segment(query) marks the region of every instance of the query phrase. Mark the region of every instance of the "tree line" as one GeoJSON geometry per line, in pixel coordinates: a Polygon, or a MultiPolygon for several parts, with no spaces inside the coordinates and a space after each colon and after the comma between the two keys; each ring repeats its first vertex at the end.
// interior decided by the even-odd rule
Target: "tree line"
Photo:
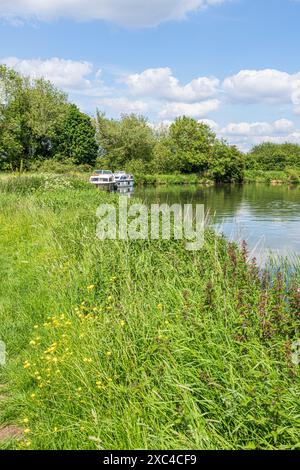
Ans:
{"type": "Polygon", "coordinates": [[[291,144],[279,145],[268,143],[257,146],[247,155],[240,152],[236,146],[229,145],[226,141],[218,139],[208,125],[185,116],[177,118],[170,126],[155,127],[150,125],[144,117],[132,114],[124,114],[119,120],[109,119],[98,110],[94,118],[80,111],[76,105],[69,102],[66,94],[44,79],[32,79],[23,76],[1,64],[0,69],[0,169],[9,171],[36,168],[50,161],[76,165],[83,165],[114,170],[124,169],[136,174],[197,174],[219,182],[243,181],[244,168],[265,169],[284,169],[288,167],[300,167],[300,146],[291,144]]]}
{"type": "Polygon", "coordinates": [[[300,145],[286,142],[287,143],[279,144],[268,142],[266,142],[254,147],[249,153],[245,159],[246,169],[269,171],[275,170],[280,171],[284,171],[290,169],[300,169],[300,145]]]}

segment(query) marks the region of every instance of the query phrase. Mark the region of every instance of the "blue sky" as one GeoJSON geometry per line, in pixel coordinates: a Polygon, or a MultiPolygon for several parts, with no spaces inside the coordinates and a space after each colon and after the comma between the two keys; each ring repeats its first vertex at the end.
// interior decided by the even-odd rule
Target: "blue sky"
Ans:
{"type": "Polygon", "coordinates": [[[137,112],[146,115],[152,124],[169,123],[178,115],[185,114],[210,123],[219,135],[244,149],[266,140],[281,142],[288,140],[300,143],[300,86],[299,39],[300,2],[296,0],[151,0],[38,0],[0,0],[0,60],[21,72],[33,76],[44,76],[69,93],[70,97],[85,111],[93,114],[97,106],[109,116],[116,117],[125,112],[137,112]]]}

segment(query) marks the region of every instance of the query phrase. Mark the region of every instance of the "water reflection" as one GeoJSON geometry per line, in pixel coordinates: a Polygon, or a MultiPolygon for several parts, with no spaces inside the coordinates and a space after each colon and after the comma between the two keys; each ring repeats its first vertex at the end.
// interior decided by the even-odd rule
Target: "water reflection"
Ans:
{"type": "Polygon", "coordinates": [[[148,203],[200,203],[205,205],[205,209],[210,213],[215,229],[225,234],[227,238],[238,241],[245,239],[248,243],[252,251],[252,255],[257,257],[262,263],[270,252],[280,256],[289,256],[295,253],[300,255],[300,185],[289,186],[285,185],[275,186],[260,184],[233,186],[204,187],[166,186],[156,187],[136,188],[134,194],[148,203]]]}

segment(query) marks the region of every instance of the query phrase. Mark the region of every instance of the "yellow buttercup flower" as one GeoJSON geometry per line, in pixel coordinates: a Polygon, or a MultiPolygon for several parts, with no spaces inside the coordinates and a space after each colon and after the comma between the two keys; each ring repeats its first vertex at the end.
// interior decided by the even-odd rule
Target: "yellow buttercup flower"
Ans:
{"type": "Polygon", "coordinates": [[[91,291],[92,290],[95,288],[95,285],[89,285],[87,288],[87,290],[91,291]]]}
{"type": "Polygon", "coordinates": [[[86,363],[92,363],[92,359],[90,358],[86,358],[86,357],[82,360],[86,363]]]}

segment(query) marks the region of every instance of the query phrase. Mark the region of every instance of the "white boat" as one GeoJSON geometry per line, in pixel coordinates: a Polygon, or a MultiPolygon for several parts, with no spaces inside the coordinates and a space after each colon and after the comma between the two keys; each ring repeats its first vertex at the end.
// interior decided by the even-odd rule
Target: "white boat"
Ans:
{"type": "Polygon", "coordinates": [[[90,182],[94,185],[98,187],[96,188],[103,189],[109,191],[113,191],[115,188],[115,182],[114,175],[111,171],[107,170],[96,170],[92,176],[90,178],[90,182]]]}
{"type": "Polygon", "coordinates": [[[133,190],[134,183],[134,179],[132,175],[127,173],[123,171],[119,171],[114,173],[108,170],[96,170],[90,178],[90,182],[96,186],[100,189],[103,189],[108,191],[112,191],[116,190],[120,192],[129,192],[133,190]]]}
{"type": "Polygon", "coordinates": [[[115,182],[117,189],[128,189],[133,188],[134,184],[134,179],[132,175],[127,173],[123,171],[119,171],[114,174],[115,182]]]}

